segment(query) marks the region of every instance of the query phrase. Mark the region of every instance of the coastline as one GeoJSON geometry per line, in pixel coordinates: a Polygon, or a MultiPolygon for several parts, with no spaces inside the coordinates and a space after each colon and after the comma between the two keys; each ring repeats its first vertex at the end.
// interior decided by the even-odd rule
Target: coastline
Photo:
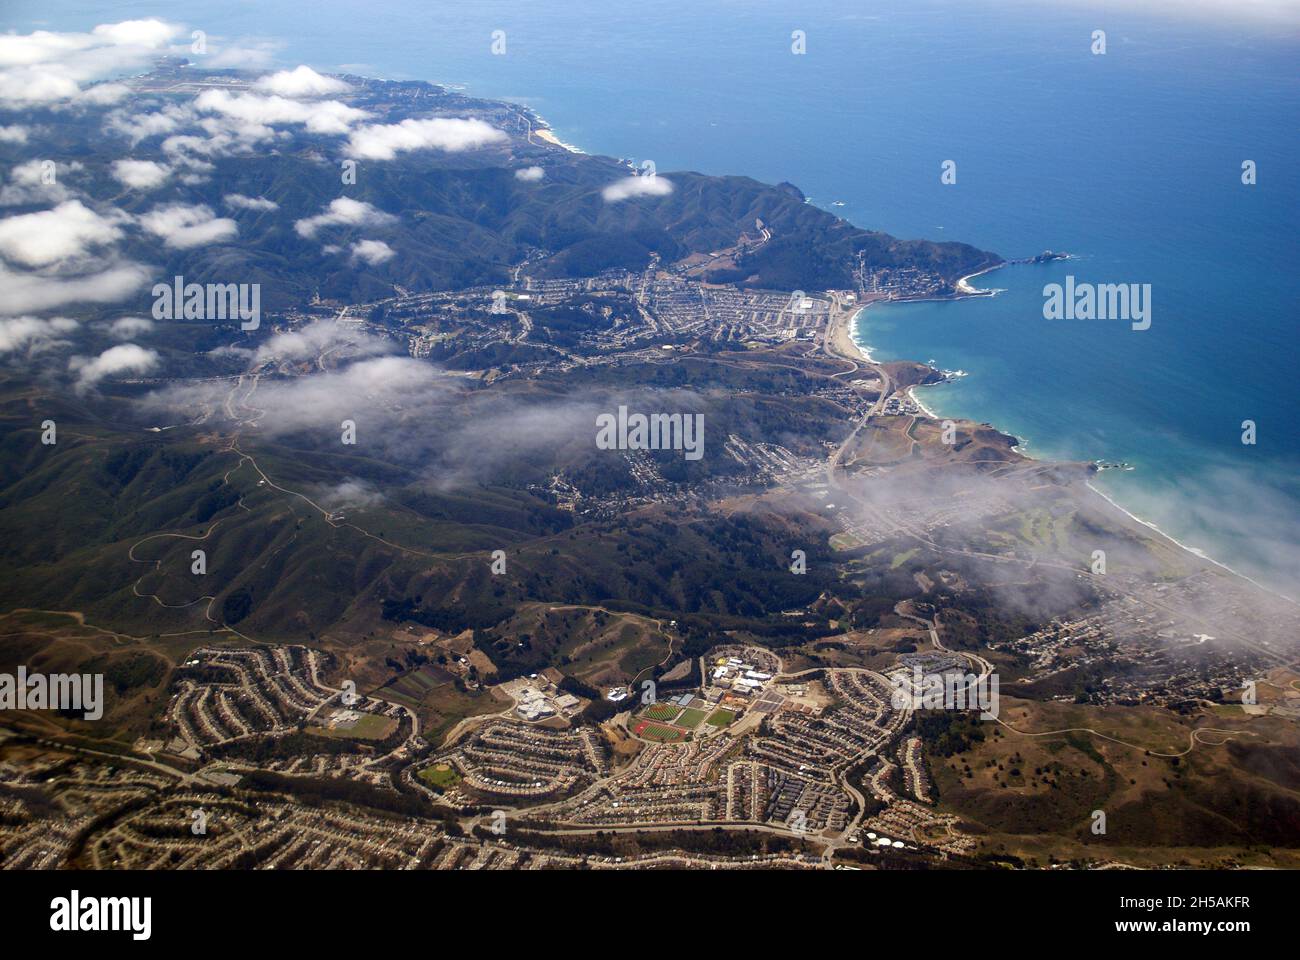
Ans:
{"type": "Polygon", "coordinates": [[[994,296],[997,291],[977,288],[970,284],[970,280],[994,271],[1006,266],[1008,262],[1004,261],[959,278],[955,286],[958,296],[949,299],[961,299],[972,296],[994,296]]]}
{"type": "Polygon", "coordinates": [[[1274,588],[1260,582],[1209,555],[1204,550],[1184,543],[1151,521],[1146,520],[1127,509],[1090,481],[1084,485],[1092,492],[1103,499],[1112,507],[1122,513],[1133,521],[1147,528],[1186,552],[1231,574],[1274,596],[1292,603],[1300,603],[1296,598],[1288,596],[1274,588]]]}
{"type": "MultiPolygon", "coordinates": [[[[854,364],[871,366],[881,373],[882,383],[889,380],[880,368],[886,362],[873,357],[869,348],[859,343],[860,321],[868,307],[879,304],[961,300],[978,297],[993,297],[1002,291],[976,287],[969,281],[1007,266],[1038,262],[1041,258],[1023,258],[999,261],[958,278],[954,285],[955,293],[946,296],[914,297],[895,299],[878,298],[859,303],[845,323],[842,316],[832,315],[826,339],[826,348],[854,364]]],[[[1198,548],[1187,545],[1155,524],[1131,512],[1088,481],[1086,487],[1129,521],[1140,525],[1200,561],[1209,563],[1273,595],[1294,603],[1300,602],[1243,574],[1198,548]]],[[[520,107],[529,124],[529,135],[535,134],[545,143],[574,154],[586,154],[584,150],[562,140],[555,134],[546,120],[530,108],[520,107]]],[[[916,384],[903,387],[901,393],[912,401],[924,416],[932,420],[944,418],[917,395],[917,387],[938,384],[916,384]]],[[[1031,444],[1028,439],[1007,434],[1015,439],[1014,450],[1027,459],[1039,460],[1025,452],[1031,444]]],[[[1079,258],[1072,254],[1054,254],[1051,259],[1075,260],[1079,258]]],[[[952,415],[945,419],[963,420],[968,418],[952,415]]]]}
{"type": "MultiPolygon", "coordinates": [[[[557,136],[549,126],[535,128],[531,131],[537,136],[549,144],[559,147],[570,153],[577,154],[585,154],[585,151],[578,147],[564,141],[557,136]]],[[[539,116],[537,120],[542,120],[539,116]]]]}
{"type": "MultiPolygon", "coordinates": [[[[962,277],[955,286],[960,292],[955,296],[906,299],[898,300],[880,299],[861,304],[852,314],[847,323],[832,321],[836,328],[828,339],[845,359],[863,362],[877,368],[886,362],[871,356],[870,348],[858,342],[863,315],[871,305],[932,301],[959,301],[975,296],[993,296],[996,291],[978,290],[967,281],[1005,266],[1004,262],[962,277]]],[[[1207,563],[1272,595],[1292,603],[1300,601],[1254,579],[1212,556],[1204,550],[1184,543],[1154,523],[1139,516],[1126,508],[1089,480],[1083,486],[1130,522],[1137,524],[1198,560],[1207,563]]],[[[916,386],[908,386],[902,392],[916,403],[925,416],[933,420],[943,418],[915,395],[916,386]]],[[[1029,445],[1028,440],[1021,440],[1016,446],[1017,451],[1028,459],[1039,460],[1024,451],[1029,445]]],[[[966,419],[958,416],[949,419],[966,419]]]]}

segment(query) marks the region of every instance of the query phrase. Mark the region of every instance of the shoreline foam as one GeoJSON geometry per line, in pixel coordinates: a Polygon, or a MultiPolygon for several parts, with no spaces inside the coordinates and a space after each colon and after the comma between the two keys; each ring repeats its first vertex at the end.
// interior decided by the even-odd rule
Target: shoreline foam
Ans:
{"type": "MultiPolygon", "coordinates": [[[[1152,522],[1133,513],[1097,487],[1089,480],[1084,484],[1088,489],[1126,517],[1148,529],[1199,560],[1207,562],[1275,596],[1292,603],[1300,603],[1300,601],[1264,584],[1216,559],[1204,550],[1184,543],[1152,522]]],[[[992,296],[996,291],[968,293],[964,290],[977,291],[965,281],[1009,264],[1001,263],[958,279],[957,289],[964,291],[959,296],[923,298],[908,300],[877,300],[863,305],[854,313],[848,332],[854,347],[868,362],[876,364],[884,362],[871,357],[869,350],[857,342],[862,317],[870,306],[913,302],[942,301],[956,302],[974,296],[992,296]]],[[[936,413],[913,394],[917,386],[910,386],[904,391],[929,418],[938,420],[942,415],[936,413]]],[[[1031,459],[1038,459],[1025,452],[1029,446],[1029,439],[1018,437],[1017,452],[1031,459]]]]}
{"type": "Polygon", "coordinates": [[[1151,530],[1166,540],[1199,559],[1208,562],[1257,587],[1275,596],[1292,603],[1300,602],[1294,598],[1286,595],[1273,588],[1258,581],[1211,556],[1203,549],[1184,543],[1154,523],[1137,515],[1123,506],[1098,487],[1091,480],[1086,482],[1087,488],[1103,499],[1114,508],[1135,522],[1151,530]]]}

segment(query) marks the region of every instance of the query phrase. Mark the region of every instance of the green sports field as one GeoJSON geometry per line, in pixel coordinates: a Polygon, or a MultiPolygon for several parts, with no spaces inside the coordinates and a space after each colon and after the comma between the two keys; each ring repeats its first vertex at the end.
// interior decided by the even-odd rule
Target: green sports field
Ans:
{"type": "Polygon", "coordinates": [[[644,718],[657,721],[671,721],[678,715],[680,708],[673,704],[665,703],[655,703],[646,708],[642,714],[644,718]]]}
{"type": "Polygon", "coordinates": [[[460,782],[461,778],[458,773],[447,764],[435,764],[419,771],[418,776],[429,784],[438,789],[444,790],[454,786],[460,782]]]}
{"type": "Polygon", "coordinates": [[[675,722],[679,726],[689,729],[693,729],[698,726],[705,716],[705,710],[689,708],[682,712],[675,722]]]}
{"type": "Polygon", "coordinates": [[[725,709],[717,709],[708,718],[708,723],[713,726],[718,727],[724,727],[729,725],[734,721],[736,716],[735,712],[725,709]]]}

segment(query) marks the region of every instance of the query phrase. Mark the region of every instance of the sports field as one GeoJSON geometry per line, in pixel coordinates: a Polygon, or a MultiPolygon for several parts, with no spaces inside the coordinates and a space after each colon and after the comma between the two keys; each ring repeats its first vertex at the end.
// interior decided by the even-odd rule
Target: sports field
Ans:
{"type": "Polygon", "coordinates": [[[656,703],[649,706],[643,711],[642,716],[650,720],[659,721],[672,721],[680,711],[679,707],[673,704],[665,703],[656,703]]]}
{"type": "Polygon", "coordinates": [[[729,725],[734,721],[736,716],[735,712],[725,709],[717,709],[708,718],[708,723],[713,726],[718,727],[724,727],[729,725]]]}
{"type": "Polygon", "coordinates": [[[698,726],[705,716],[705,711],[692,708],[688,708],[682,712],[675,722],[679,726],[689,729],[693,729],[698,726]]]}
{"type": "Polygon", "coordinates": [[[645,739],[660,742],[677,742],[685,737],[686,731],[670,726],[645,720],[641,720],[632,730],[636,735],[645,739]]]}
{"type": "Polygon", "coordinates": [[[418,776],[435,788],[444,790],[456,785],[462,778],[447,764],[437,764],[425,768],[419,771],[418,776]]]}

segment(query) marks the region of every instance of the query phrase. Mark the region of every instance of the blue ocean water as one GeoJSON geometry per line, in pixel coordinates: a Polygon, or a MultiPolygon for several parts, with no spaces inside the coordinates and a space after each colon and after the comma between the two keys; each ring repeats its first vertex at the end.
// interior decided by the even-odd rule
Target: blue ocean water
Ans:
{"type": "Polygon", "coordinates": [[[526,102],[549,120],[562,138],[589,151],[655,161],[660,173],[685,168],[796,183],[818,204],[858,224],[902,236],[963,240],[1012,258],[1052,249],[1070,251],[1078,260],[1000,270],[975,282],[1007,291],[994,299],[873,307],[863,318],[863,338],[880,356],[933,360],[971,375],[924,396],[939,412],[989,421],[1027,440],[1031,454],[1130,461],[1133,472],[1108,471],[1097,481],[1116,501],[1185,542],[1292,596],[1300,595],[1300,379],[1294,373],[1299,186],[1293,170],[1300,90],[1296,69],[1300,19],[1264,22],[1243,17],[1250,4],[1209,2],[1170,18],[1177,5],[1073,0],[1048,5],[1019,0],[808,0],[660,0],[650,5],[616,5],[603,0],[378,3],[199,0],[192,3],[7,0],[0,22],[3,30],[77,29],[134,16],[159,16],[207,31],[214,55],[234,38],[271,42],[280,63],[461,84],[474,94],[526,102]],[[1043,320],[1042,287],[1068,274],[1088,282],[1152,284],[1153,325],[1140,333],[1121,322],[1043,320]],[[1258,185],[1240,183],[1241,161],[1256,161],[1258,185]],[[957,163],[957,184],[940,184],[940,163],[957,163]],[[1257,423],[1258,444],[1241,444],[1241,423],[1257,423]],[[491,54],[492,31],[506,31],[506,55],[491,54]],[[1090,53],[1095,29],[1106,30],[1107,54],[1090,53]],[[806,35],[806,54],[790,52],[795,30],[806,35]]]}

